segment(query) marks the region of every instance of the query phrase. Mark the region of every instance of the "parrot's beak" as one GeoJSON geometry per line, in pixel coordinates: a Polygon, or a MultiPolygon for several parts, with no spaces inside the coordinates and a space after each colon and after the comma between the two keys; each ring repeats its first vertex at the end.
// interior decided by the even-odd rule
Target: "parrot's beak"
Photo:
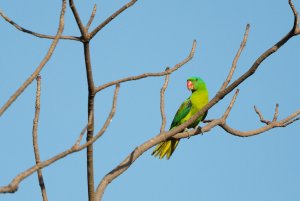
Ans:
{"type": "Polygon", "coordinates": [[[187,82],[187,86],[188,90],[193,90],[194,88],[193,84],[189,79],[187,82]]]}

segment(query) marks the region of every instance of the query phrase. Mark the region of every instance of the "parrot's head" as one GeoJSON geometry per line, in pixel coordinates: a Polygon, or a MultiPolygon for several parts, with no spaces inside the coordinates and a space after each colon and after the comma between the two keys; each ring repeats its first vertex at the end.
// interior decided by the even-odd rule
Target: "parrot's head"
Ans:
{"type": "Polygon", "coordinates": [[[205,90],[206,88],[205,82],[199,77],[191,77],[187,79],[187,86],[188,90],[191,90],[193,92],[199,90],[205,90]]]}

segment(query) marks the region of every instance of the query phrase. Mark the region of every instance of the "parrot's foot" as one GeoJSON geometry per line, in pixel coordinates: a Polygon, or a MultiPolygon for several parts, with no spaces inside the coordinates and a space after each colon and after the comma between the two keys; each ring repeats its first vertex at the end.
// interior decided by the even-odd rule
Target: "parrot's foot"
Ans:
{"type": "Polygon", "coordinates": [[[201,126],[197,126],[194,128],[198,131],[200,131],[200,134],[203,135],[204,133],[202,131],[202,127],[201,126]]]}
{"type": "Polygon", "coordinates": [[[189,130],[190,129],[186,128],[185,127],[184,132],[187,132],[188,134],[188,138],[187,139],[191,138],[190,137],[189,130]]]}

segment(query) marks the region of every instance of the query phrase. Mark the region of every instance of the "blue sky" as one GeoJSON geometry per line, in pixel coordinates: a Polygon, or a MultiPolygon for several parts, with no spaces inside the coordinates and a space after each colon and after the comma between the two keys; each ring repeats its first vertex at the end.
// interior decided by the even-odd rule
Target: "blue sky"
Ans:
{"type": "MultiPolygon", "coordinates": [[[[101,31],[91,42],[91,56],[96,86],[113,80],[146,72],[158,72],[181,61],[189,54],[194,38],[198,43],[195,58],[171,76],[165,99],[168,128],[179,105],[190,94],[186,89],[186,79],[191,76],[200,76],[205,80],[212,98],[225,79],[235,54],[240,45],[247,22],[251,25],[247,46],[240,58],[234,78],[236,78],[248,69],[258,56],[280,39],[289,31],[293,23],[293,16],[287,0],[215,1],[151,0],[153,1],[139,1],[101,31]]],[[[170,160],[159,160],[151,156],[149,151],[142,156],[123,174],[107,187],[103,200],[112,200],[177,201],[181,200],[198,201],[239,201],[262,200],[266,201],[299,200],[300,170],[299,151],[299,121],[287,127],[275,129],[258,136],[247,138],[239,138],[228,134],[218,127],[205,134],[183,140],[170,160]]],[[[82,45],[74,41],[60,41],[51,59],[41,73],[42,79],[41,111],[39,129],[39,142],[41,158],[44,160],[68,148],[73,144],[87,119],[87,88],[82,45]]],[[[103,176],[118,164],[137,146],[159,133],[161,120],[159,108],[159,91],[164,81],[162,77],[145,79],[121,84],[116,115],[104,136],[95,143],[95,181],[97,185],[103,176]]],[[[295,37],[277,52],[266,60],[255,74],[239,87],[240,93],[228,120],[229,124],[236,129],[249,130],[262,126],[252,106],[257,105],[267,119],[272,119],[276,102],[279,103],[279,120],[299,109],[300,96],[298,92],[300,37],[295,37]]],[[[32,166],[34,162],[31,133],[34,108],[36,83],[34,81],[0,119],[1,136],[0,145],[1,158],[0,175],[0,186],[6,185],[19,173],[32,166]]],[[[11,95],[34,70],[47,52],[51,40],[37,38],[18,31],[1,18],[0,23],[1,48],[0,61],[0,106],[4,104],[11,95]]],[[[68,156],[43,170],[49,200],[87,200],[85,151],[68,156]]],[[[36,32],[55,35],[56,31],[61,2],[57,0],[51,1],[21,0],[0,1],[0,9],[18,24],[36,32]]],[[[97,3],[98,9],[92,29],[128,1],[90,1],[75,1],[82,19],[86,23],[94,4],[97,3]]],[[[0,201],[42,200],[35,173],[22,182],[15,194],[0,194],[0,201]]],[[[109,112],[114,88],[108,88],[97,94],[95,115],[96,129],[100,129],[109,112]]],[[[209,111],[208,119],[219,118],[225,110],[233,94],[230,94],[209,111]]],[[[69,7],[66,14],[64,35],[80,35],[69,7]]],[[[299,1],[295,0],[296,8],[300,11],[299,1]]]]}

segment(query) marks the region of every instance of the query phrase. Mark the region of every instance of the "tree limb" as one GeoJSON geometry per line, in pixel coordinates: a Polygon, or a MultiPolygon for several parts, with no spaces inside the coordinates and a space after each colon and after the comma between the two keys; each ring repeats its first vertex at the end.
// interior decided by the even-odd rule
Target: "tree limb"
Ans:
{"type": "Polygon", "coordinates": [[[2,115],[6,110],[18,97],[28,86],[28,85],[32,83],[32,82],[37,76],[49,60],[51,57],[53,53],[60,38],[64,28],[64,18],[66,6],[66,0],[62,0],[62,7],[60,15],[59,24],[58,30],[54,40],[53,41],[46,55],[41,62],[34,72],[31,75],[20,87],[10,98],[2,107],[0,110],[0,118],[2,115]]]}
{"type": "MultiPolygon", "coordinates": [[[[161,114],[162,122],[160,130],[160,134],[161,133],[165,130],[166,121],[166,118],[164,106],[165,104],[164,97],[165,91],[168,85],[170,73],[169,75],[168,73],[165,77],[165,81],[161,89],[160,94],[160,110],[161,114]]],[[[166,71],[170,69],[168,68],[166,68],[166,71]]]]}
{"type": "Polygon", "coordinates": [[[226,123],[218,125],[226,131],[226,132],[235,136],[242,137],[248,137],[260,134],[265,132],[273,128],[280,127],[285,127],[298,120],[299,120],[299,118],[295,118],[300,115],[300,110],[298,110],[290,115],[284,119],[280,121],[273,121],[268,124],[265,126],[254,130],[246,131],[240,131],[232,128],[227,124],[226,123]]]}
{"type": "Polygon", "coordinates": [[[227,78],[226,79],[221,88],[221,90],[223,90],[227,87],[231,80],[237,65],[237,63],[241,54],[243,50],[246,45],[247,40],[248,38],[250,26],[251,25],[247,24],[245,33],[239,49],[232,63],[232,65],[227,78]]]}
{"type": "Polygon", "coordinates": [[[196,47],[196,40],[194,40],[193,43],[192,48],[189,54],[184,60],[179,63],[178,63],[173,67],[167,70],[162,72],[152,73],[145,73],[140,75],[127,77],[128,78],[124,78],[107,83],[101,86],[95,88],[96,93],[97,92],[102,90],[106,88],[116,84],[125,82],[130,81],[142,79],[147,77],[164,76],[172,73],[180,68],[192,59],[194,55],[196,47]]]}
{"type": "MultiPolygon", "coordinates": [[[[5,20],[12,25],[17,29],[25,33],[30,34],[37,37],[41,38],[50,39],[55,39],[56,36],[47,35],[34,32],[22,27],[16,23],[8,17],[1,11],[0,12],[0,16],[4,18],[4,20],[5,20]]],[[[59,39],[64,39],[71,40],[80,41],[80,37],[72,36],[60,36],[59,39]]]]}
{"type": "MultiPolygon", "coordinates": [[[[35,158],[36,164],[39,164],[40,162],[40,157],[38,145],[38,125],[40,109],[40,102],[41,84],[41,77],[39,74],[36,79],[37,81],[36,99],[35,110],[35,115],[33,123],[33,132],[32,130],[33,136],[33,145],[35,158]]],[[[41,169],[37,170],[38,178],[39,183],[43,199],[43,201],[48,201],[45,184],[44,181],[41,169]]]]}
{"type": "Polygon", "coordinates": [[[110,16],[103,22],[94,29],[90,34],[90,38],[92,38],[103,28],[114,19],[124,11],[128,8],[134,5],[137,1],[138,0],[131,0],[130,2],[126,4],[110,16]]]}
{"type": "Polygon", "coordinates": [[[86,31],[84,26],[83,26],[82,22],[78,13],[75,5],[73,1],[74,0],[69,0],[69,5],[71,9],[76,21],[82,36],[85,37],[87,35],[87,31],[86,31]]]}
{"type": "Polygon", "coordinates": [[[100,131],[89,141],[81,145],[79,145],[85,130],[85,129],[82,130],[78,138],[72,147],[58,154],[47,160],[41,162],[22,172],[15,177],[11,182],[11,183],[6,186],[0,187],[0,193],[13,193],[17,191],[18,189],[19,184],[26,178],[38,170],[44,168],[65,157],[73,153],[81,151],[96,141],[103,135],[110,124],[115,114],[116,110],[117,98],[120,86],[121,85],[116,85],[116,88],[114,93],[112,107],[110,112],[107,118],[100,131]]]}
{"type": "Polygon", "coordinates": [[[92,23],[96,13],[97,9],[97,8],[96,4],[95,4],[92,12],[89,20],[85,28],[88,32],[89,29],[91,24],[92,23]]]}

